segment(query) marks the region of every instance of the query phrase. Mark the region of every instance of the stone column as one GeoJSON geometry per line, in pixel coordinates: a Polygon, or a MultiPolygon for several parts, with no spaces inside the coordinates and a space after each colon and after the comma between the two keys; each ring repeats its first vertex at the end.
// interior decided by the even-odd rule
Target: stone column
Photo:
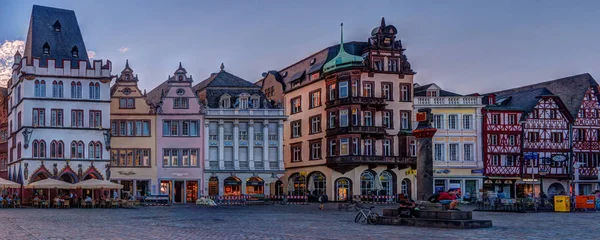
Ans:
{"type": "Polygon", "coordinates": [[[135,198],[137,195],[137,180],[132,180],[133,182],[133,188],[132,194],[135,198]]]}
{"type": "Polygon", "coordinates": [[[428,198],[433,195],[434,182],[433,175],[433,155],[432,138],[437,130],[431,126],[432,117],[431,110],[432,109],[426,108],[418,110],[417,117],[418,124],[417,128],[412,131],[417,140],[417,194],[417,200],[421,200],[425,201],[428,198]]]}
{"type": "Polygon", "coordinates": [[[182,192],[182,201],[183,203],[187,203],[187,180],[185,180],[183,181],[182,192]]]}
{"type": "Polygon", "coordinates": [[[235,170],[239,170],[240,169],[239,158],[239,122],[236,118],[236,120],[234,120],[233,145],[234,143],[233,150],[233,154],[234,168],[235,170]]]}
{"type": "Polygon", "coordinates": [[[270,170],[268,155],[269,143],[269,138],[268,140],[269,132],[269,127],[268,129],[269,122],[268,120],[264,120],[263,125],[263,154],[264,170],[270,170]]]}
{"type": "Polygon", "coordinates": [[[210,141],[209,126],[210,121],[205,121],[204,128],[204,167],[206,170],[210,169],[209,149],[210,145],[209,146],[210,141]]]}
{"type": "Polygon", "coordinates": [[[574,192],[575,196],[578,196],[579,194],[579,185],[580,175],[579,170],[580,166],[579,164],[575,164],[574,169],[574,177],[575,181],[574,188],[574,192]]]}
{"type": "Polygon", "coordinates": [[[283,120],[279,120],[278,127],[278,160],[279,170],[284,170],[283,153],[283,120]]]}
{"type": "Polygon", "coordinates": [[[248,158],[247,156],[248,162],[249,170],[255,170],[254,159],[254,121],[252,120],[250,120],[248,126],[248,144],[248,158]]]}
{"type": "Polygon", "coordinates": [[[219,167],[220,170],[225,169],[224,156],[224,122],[225,121],[221,120],[219,122],[219,151],[218,155],[219,167]]]}

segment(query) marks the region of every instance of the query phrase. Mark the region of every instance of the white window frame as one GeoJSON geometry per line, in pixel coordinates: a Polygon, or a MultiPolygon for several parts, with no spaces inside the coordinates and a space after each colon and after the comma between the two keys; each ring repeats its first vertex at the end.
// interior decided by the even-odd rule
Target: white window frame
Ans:
{"type": "Polygon", "coordinates": [[[350,148],[350,142],[348,138],[342,138],[344,139],[340,139],[340,156],[345,156],[349,155],[350,151],[349,146],[350,148]]]}
{"type": "Polygon", "coordinates": [[[442,114],[435,114],[433,117],[433,122],[434,128],[439,129],[444,129],[444,115],[442,114]]]}
{"type": "Polygon", "coordinates": [[[473,155],[474,156],[473,152],[474,148],[474,144],[472,143],[464,143],[463,146],[463,161],[474,161],[473,155]]]}
{"type": "Polygon", "coordinates": [[[434,160],[437,161],[445,161],[445,144],[443,143],[437,143],[435,144],[434,145],[434,160]]]}
{"type": "Polygon", "coordinates": [[[472,118],[473,120],[473,115],[463,115],[463,129],[469,130],[473,129],[473,123],[472,118]]]}
{"type": "Polygon", "coordinates": [[[339,112],[339,126],[342,127],[348,127],[349,123],[348,114],[348,109],[341,109],[339,112]]]}
{"type": "Polygon", "coordinates": [[[460,146],[459,143],[449,143],[449,161],[450,161],[454,162],[459,161],[460,152],[459,147],[460,146]]]}
{"type": "Polygon", "coordinates": [[[452,129],[454,130],[459,129],[458,124],[459,115],[455,114],[451,114],[449,115],[448,116],[448,129],[452,129]]]}

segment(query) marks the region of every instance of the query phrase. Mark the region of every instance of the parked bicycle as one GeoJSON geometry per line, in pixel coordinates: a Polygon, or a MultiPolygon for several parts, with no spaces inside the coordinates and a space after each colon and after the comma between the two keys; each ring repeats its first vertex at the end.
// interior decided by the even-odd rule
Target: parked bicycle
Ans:
{"type": "Polygon", "coordinates": [[[368,224],[376,224],[378,223],[380,218],[378,214],[372,211],[374,207],[374,206],[370,207],[368,209],[364,208],[359,211],[355,218],[355,223],[364,222],[366,222],[368,224]]]}

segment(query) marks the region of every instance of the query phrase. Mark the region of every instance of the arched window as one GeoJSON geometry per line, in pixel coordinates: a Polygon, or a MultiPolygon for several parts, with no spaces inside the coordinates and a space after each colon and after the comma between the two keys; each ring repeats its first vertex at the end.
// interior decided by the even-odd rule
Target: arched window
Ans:
{"type": "Polygon", "coordinates": [[[335,181],[336,190],[335,195],[336,193],[336,201],[347,201],[352,198],[351,197],[352,191],[351,180],[347,178],[340,178],[335,181]]]}
{"type": "Polygon", "coordinates": [[[97,143],[96,141],[95,148],[95,153],[94,158],[99,159],[103,158],[102,157],[102,143],[98,141],[97,143]]]}
{"type": "Polygon", "coordinates": [[[41,80],[40,85],[40,97],[46,97],[46,82],[43,80],[41,80]]]}
{"type": "Polygon", "coordinates": [[[394,192],[394,179],[393,175],[389,172],[388,171],[384,171],[380,174],[379,179],[381,183],[382,191],[383,192],[379,195],[391,196],[389,195],[395,195],[394,192]]]}
{"type": "Polygon", "coordinates": [[[275,195],[280,196],[285,194],[283,190],[283,182],[281,180],[277,180],[275,184],[275,195]]]}
{"type": "Polygon", "coordinates": [[[37,140],[34,140],[32,144],[32,152],[33,158],[37,158],[38,156],[39,144],[37,140]]]}
{"type": "Polygon", "coordinates": [[[314,196],[319,196],[325,193],[326,193],[326,178],[324,174],[320,172],[315,172],[310,174],[308,185],[309,194],[313,195],[314,196]]]}
{"type": "Polygon", "coordinates": [[[64,143],[62,141],[58,141],[57,148],[56,153],[57,151],[57,156],[58,158],[62,158],[64,157],[63,152],[64,154],[64,143]]]}
{"type": "Polygon", "coordinates": [[[227,94],[223,94],[225,95],[221,96],[220,101],[220,107],[225,108],[230,108],[231,106],[230,98],[232,98],[227,94]]]}
{"type": "Polygon", "coordinates": [[[88,145],[88,158],[94,158],[95,154],[94,155],[95,148],[95,144],[94,142],[90,142],[88,145]]]}
{"type": "Polygon", "coordinates": [[[401,185],[401,194],[406,195],[407,198],[412,198],[411,193],[412,186],[411,185],[411,181],[408,179],[406,178],[402,180],[401,185]]]}
{"type": "Polygon", "coordinates": [[[43,140],[39,142],[39,152],[38,157],[43,158],[47,157],[46,156],[45,152],[46,152],[45,140],[44,142],[43,140]]]}
{"type": "Polygon", "coordinates": [[[62,98],[64,97],[63,83],[64,82],[60,81],[58,83],[58,93],[57,97],[62,98]]]}
{"type": "Polygon", "coordinates": [[[361,195],[365,196],[373,194],[375,189],[374,184],[374,176],[372,172],[368,171],[364,171],[361,175],[360,180],[360,187],[361,195]]]}
{"type": "Polygon", "coordinates": [[[71,144],[71,158],[77,158],[77,142],[73,141],[71,144]]]}
{"type": "Polygon", "coordinates": [[[95,83],[95,93],[96,99],[100,99],[100,87],[99,83],[95,83]]]}
{"type": "Polygon", "coordinates": [[[219,185],[218,178],[216,177],[211,177],[209,180],[208,187],[209,185],[209,196],[215,196],[219,195],[219,185]]]}
{"type": "Polygon", "coordinates": [[[54,139],[51,143],[50,149],[51,153],[50,157],[52,158],[56,158],[57,156],[57,143],[54,139]]]}
{"type": "Polygon", "coordinates": [[[248,107],[249,103],[248,103],[250,95],[246,93],[241,93],[243,94],[238,95],[237,106],[235,107],[242,109],[248,109],[248,107]]]}
{"type": "Polygon", "coordinates": [[[89,88],[89,99],[96,99],[95,96],[95,87],[94,83],[91,83],[90,81],[89,88]]]}
{"type": "Polygon", "coordinates": [[[50,47],[48,43],[46,42],[43,46],[43,54],[50,54],[50,47]]]}
{"type": "Polygon", "coordinates": [[[34,96],[36,97],[40,97],[40,81],[38,80],[37,79],[34,83],[34,96]]]}
{"type": "Polygon", "coordinates": [[[77,46],[74,46],[71,51],[72,57],[78,58],[78,51],[79,53],[77,46]]]}
{"type": "Polygon", "coordinates": [[[84,144],[81,140],[79,143],[78,141],[77,150],[77,157],[80,158],[84,158],[84,144]]]}
{"type": "Polygon", "coordinates": [[[76,82],[71,82],[71,98],[77,98],[77,93],[76,82]]]}
{"type": "Polygon", "coordinates": [[[294,196],[305,196],[306,186],[306,178],[298,173],[293,173],[288,180],[288,189],[289,195],[294,196]]]}
{"type": "Polygon", "coordinates": [[[61,30],[61,25],[58,20],[53,24],[54,30],[56,32],[60,32],[61,30]]]}
{"type": "Polygon", "coordinates": [[[251,97],[251,103],[250,103],[252,108],[256,109],[260,108],[260,96],[255,94],[251,97]]]}
{"type": "Polygon", "coordinates": [[[81,82],[77,82],[77,89],[76,87],[77,98],[81,99],[82,97],[82,86],[81,82]]]}

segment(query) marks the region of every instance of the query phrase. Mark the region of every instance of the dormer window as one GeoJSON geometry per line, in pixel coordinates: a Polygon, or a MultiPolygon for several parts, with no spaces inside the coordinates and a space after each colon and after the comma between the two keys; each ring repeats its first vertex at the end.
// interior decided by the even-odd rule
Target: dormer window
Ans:
{"type": "Polygon", "coordinates": [[[48,43],[46,42],[43,46],[43,53],[46,54],[50,54],[50,47],[48,43]]]}
{"type": "Polygon", "coordinates": [[[230,100],[230,96],[226,94],[222,96],[220,100],[220,107],[225,108],[230,108],[231,106],[230,100]]]}
{"type": "Polygon", "coordinates": [[[374,60],[374,67],[376,71],[383,71],[383,61],[381,60],[374,60]]]}
{"type": "Polygon", "coordinates": [[[77,58],[78,56],[78,50],[77,46],[74,46],[71,51],[72,55],[72,57],[73,57],[77,58]]]}
{"type": "Polygon", "coordinates": [[[177,95],[184,95],[185,94],[185,90],[180,88],[181,89],[177,89],[176,92],[177,95]]]}
{"type": "Polygon", "coordinates": [[[61,23],[60,25],[59,21],[56,21],[53,26],[54,27],[54,31],[56,32],[60,32],[61,30],[61,23]]]}
{"type": "Polygon", "coordinates": [[[493,96],[489,96],[488,99],[489,105],[494,105],[495,104],[494,99],[494,97],[493,96]]]}
{"type": "Polygon", "coordinates": [[[183,76],[180,75],[178,78],[179,81],[183,81],[183,76]]]}
{"type": "Polygon", "coordinates": [[[251,98],[251,105],[252,103],[251,107],[255,109],[261,108],[260,107],[260,97],[257,95],[253,95],[251,98]]]}
{"type": "Polygon", "coordinates": [[[250,96],[246,93],[243,93],[238,96],[238,100],[237,105],[239,106],[235,106],[241,109],[248,109],[248,100],[250,96]]]}
{"type": "Polygon", "coordinates": [[[398,60],[392,59],[391,58],[388,62],[388,71],[393,72],[397,72],[398,70],[398,60]]]}
{"type": "Polygon", "coordinates": [[[427,90],[426,94],[428,98],[429,97],[438,97],[438,91],[436,90],[427,90]]]}

